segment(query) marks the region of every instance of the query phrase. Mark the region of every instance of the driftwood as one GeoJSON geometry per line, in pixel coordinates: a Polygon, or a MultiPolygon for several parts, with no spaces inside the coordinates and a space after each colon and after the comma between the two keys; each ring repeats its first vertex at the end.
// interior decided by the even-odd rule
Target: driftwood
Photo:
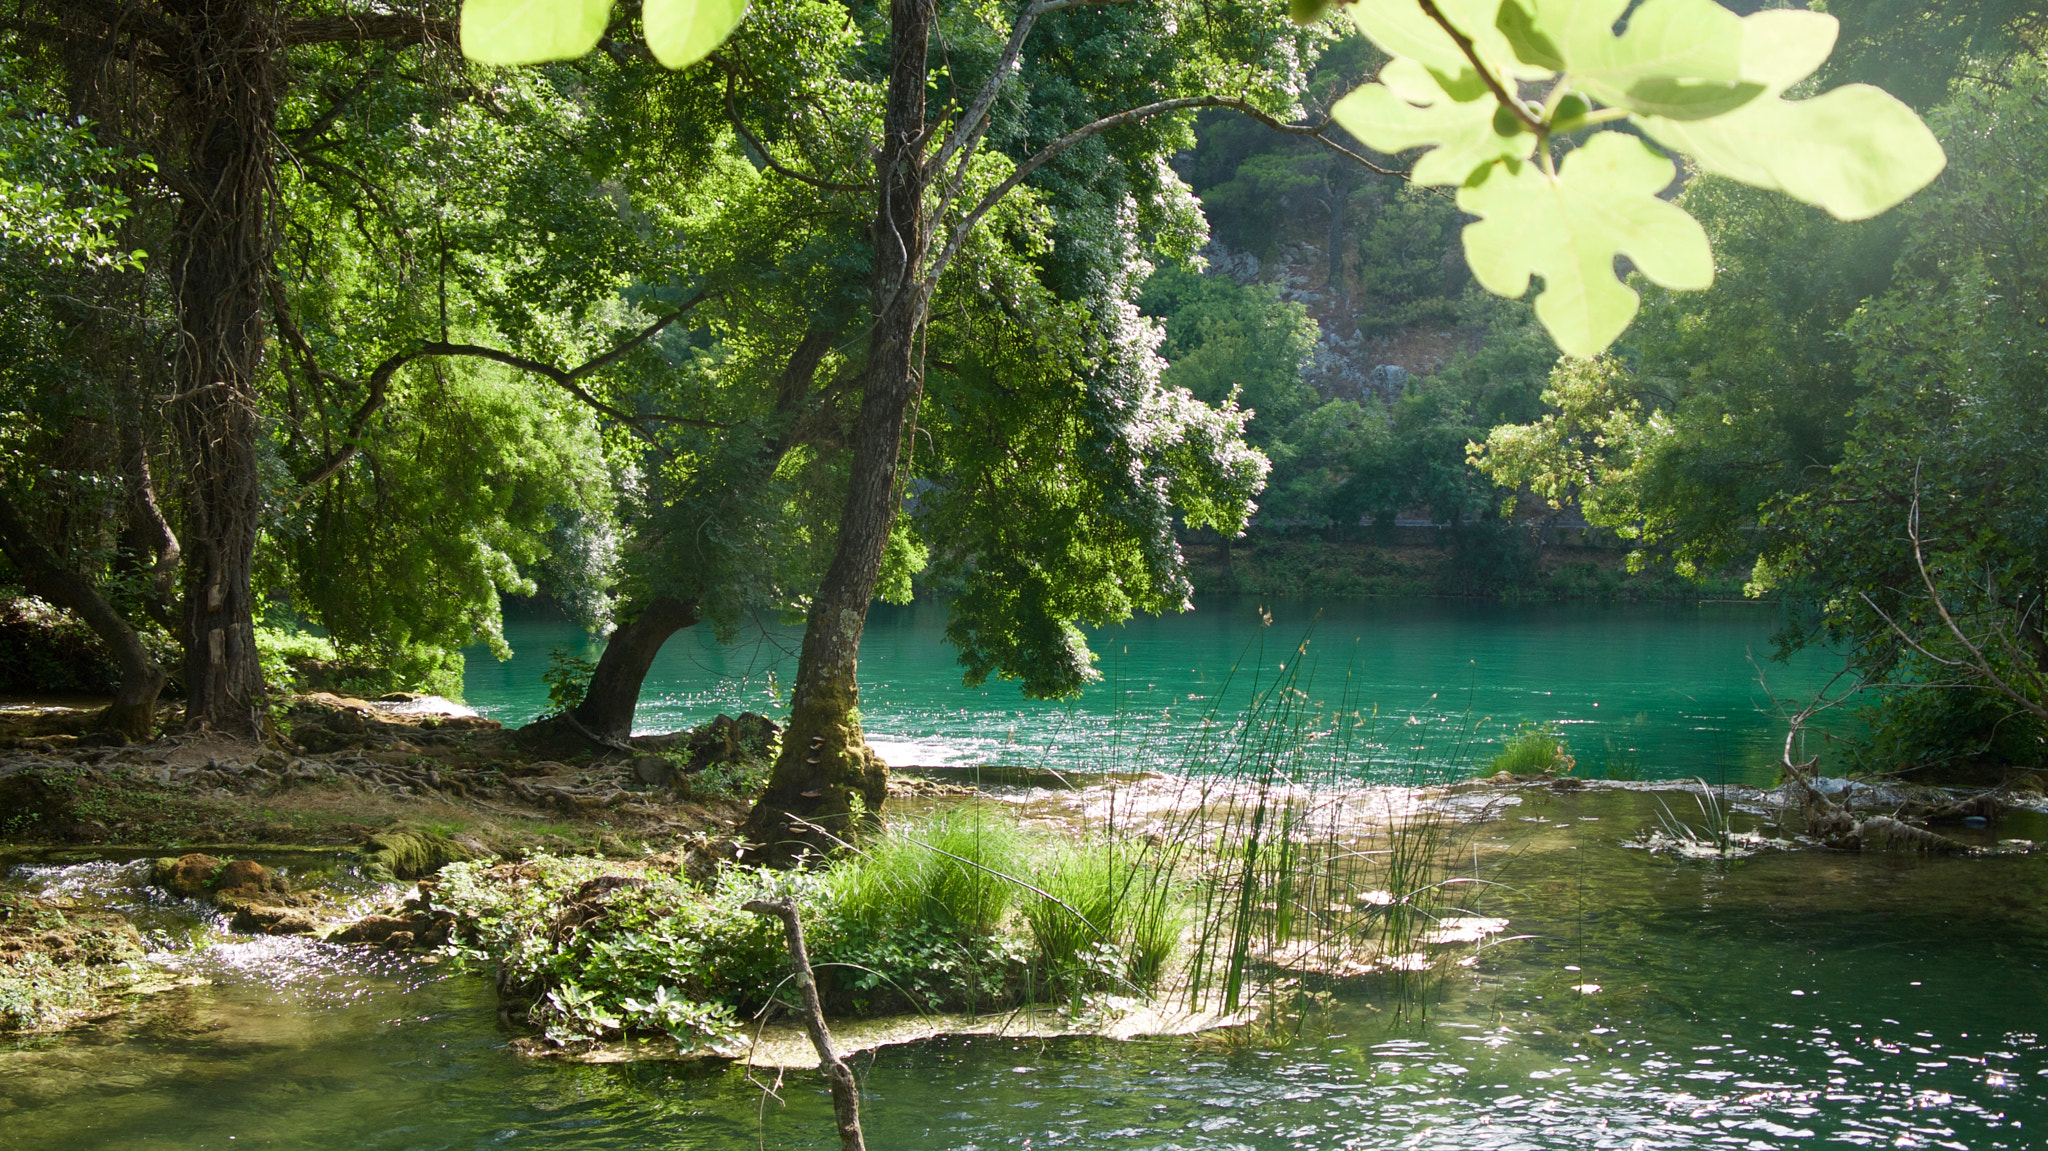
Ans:
{"type": "Polygon", "coordinates": [[[830,1086],[842,1151],[866,1151],[859,1115],[858,1088],[851,1069],[834,1049],[810,963],[797,910],[793,901],[750,900],[743,905],[744,910],[781,919],[784,925],[796,982],[803,1000],[804,1022],[830,1086]]]}
{"type": "MultiPolygon", "coordinates": [[[[1809,771],[1817,764],[1817,757],[1796,761],[1794,751],[1806,721],[1814,714],[1846,697],[1827,700],[1824,694],[1791,718],[1782,754],[1783,769],[1807,821],[1807,831],[1827,847],[1843,850],[1909,850],[1936,853],[1972,853],[1975,849],[1971,845],[1903,821],[1892,815],[1861,817],[1817,788],[1809,771]]],[[[1961,801],[1958,808],[1984,798],[1974,796],[1972,801],[1961,801]]]]}

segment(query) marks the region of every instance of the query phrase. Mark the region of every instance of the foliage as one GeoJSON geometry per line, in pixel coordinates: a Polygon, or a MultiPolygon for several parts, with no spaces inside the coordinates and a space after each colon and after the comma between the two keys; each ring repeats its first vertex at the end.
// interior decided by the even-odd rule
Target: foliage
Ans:
{"type": "Polygon", "coordinates": [[[582,657],[563,647],[558,646],[550,650],[548,668],[541,676],[548,688],[549,700],[548,715],[560,715],[570,711],[582,703],[586,695],[596,666],[595,661],[582,657]]]}
{"type": "Polygon", "coordinates": [[[1716,251],[1742,271],[1725,289],[1684,300],[1656,295],[1618,357],[1558,366],[1545,397],[1550,415],[1492,433],[1473,459],[1495,479],[1554,506],[1577,499],[1589,518],[1639,540],[1638,561],[1663,551],[1690,574],[1733,561],[1755,562],[1750,590],[1811,598],[1816,609],[1780,637],[1788,648],[1827,639],[1843,646],[1872,689],[1871,736],[1851,757],[1871,770],[1918,766],[1960,777],[2039,762],[2047,732],[2039,645],[2042,478],[2041,335],[2048,291],[2040,280],[2038,207],[2028,190],[2048,176],[2038,99],[2048,81],[2038,60],[2021,56],[1985,82],[1966,82],[1930,116],[1954,160],[1946,174],[1889,220],[1845,225],[1714,178],[1694,182],[1680,199],[1714,234],[1716,251]]]}
{"type": "Polygon", "coordinates": [[[1551,773],[1562,775],[1570,774],[1577,763],[1552,725],[1525,722],[1492,758],[1487,767],[1488,773],[1504,771],[1516,775],[1551,773]]]}
{"type": "Polygon", "coordinates": [[[1599,127],[1622,119],[1664,147],[1686,153],[1699,168],[1823,207],[1841,220],[1873,217],[1926,185],[1946,162],[1937,141],[1908,107],[1877,89],[1853,83],[1809,99],[1785,100],[1782,94],[1818,69],[1834,45],[1838,21],[1818,11],[1768,10],[1740,18],[1709,0],[1658,0],[1631,11],[1626,3],[1524,6],[1519,0],[1451,0],[1426,7],[1399,0],[1375,0],[1346,8],[1358,29],[1392,57],[1377,78],[1334,105],[1336,120],[1367,145],[1388,153],[1427,147],[1412,173],[1418,183],[1457,186],[1459,207],[1482,218],[1463,233],[1468,260],[1481,284],[1502,295],[1521,296],[1533,270],[1544,277],[1537,313],[1565,353],[1586,358],[1604,351],[1636,314],[1638,295],[1613,276],[1613,257],[1623,253],[1651,280],[1672,288],[1702,288],[1713,279],[1706,241],[1698,226],[1654,196],[1678,174],[1670,162],[1638,141],[1599,127]],[[1552,139],[1579,141],[1559,164],[1552,139]],[[1548,82],[1540,101],[1523,101],[1520,91],[1548,82]]]}
{"type": "Polygon", "coordinates": [[[1065,847],[1040,859],[1032,873],[1037,889],[1026,902],[1022,911],[1036,949],[1035,962],[1055,994],[1076,998],[1090,990],[1144,991],[1153,988],[1176,955],[1189,909],[1173,878],[1141,846],[1108,839],[1065,847]]]}
{"type": "Polygon", "coordinates": [[[1162,318],[1165,337],[1158,350],[1168,363],[1161,383],[1184,389],[1206,404],[1219,405],[1233,401],[1252,415],[1247,425],[1247,440],[1269,455],[1283,430],[1320,404],[1315,391],[1302,382],[1301,373],[1313,353],[1318,329],[1300,304],[1281,301],[1277,286],[1266,284],[1240,285],[1227,277],[1201,275],[1169,264],[1149,277],[1137,303],[1145,312],[1162,318]]]}
{"type": "Polygon", "coordinates": [[[734,1039],[742,1016],[785,994],[787,961],[778,924],[742,909],[749,898],[795,898],[829,1009],[855,1013],[993,1009],[1074,991],[1078,961],[1086,967],[1085,986],[1147,987],[1158,977],[1179,936],[1178,903],[1162,902],[1139,857],[1128,852],[1109,867],[1106,843],[1082,850],[1023,833],[1014,825],[977,811],[901,825],[818,869],[785,874],[727,865],[707,888],[698,888],[659,860],[622,881],[604,861],[539,856],[518,865],[451,864],[441,871],[434,899],[464,917],[459,953],[500,966],[502,986],[521,990],[530,1003],[530,1018],[552,1042],[565,1043],[626,1033],[669,1034],[686,1047],[734,1039]],[[1050,922],[1044,892],[1071,894],[1113,935],[1108,941],[1063,927],[1042,941],[1038,925],[1050,922]]]}
{"type": "Polygon", "coordinates": [[[125,173],[153,167],[147,157],[133,157],[99,143],[85,118],[66,118],[39,106],[30,98],[36,89],[17,60],[0,57],[0,251],[6,259],[48,264],[79,263],[107,268],[140,267],[145,252],[119,250],[114,232],[130,215],[130,202],[116,180],[125,173]]]}

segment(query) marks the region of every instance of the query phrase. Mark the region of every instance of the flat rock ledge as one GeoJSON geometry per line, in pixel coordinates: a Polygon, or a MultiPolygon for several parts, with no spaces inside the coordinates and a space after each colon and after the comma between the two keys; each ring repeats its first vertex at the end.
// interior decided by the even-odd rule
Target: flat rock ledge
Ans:
{"type": "MultiPolygon", "coordinates": [[[[832,1021],[833,1046],[844,1056],[941,1038],[982,1037],[1041,1039],[1083,1037],[1129,1040],[1147,1037],[1182,1036],[1246,1026],[1258,1021],[1254,1008],[1228,1013],[1218,1010],[1191,1011],[1158,1001],[1110,997],[1093,1010],[1077,1013],[1048,1005],[989,1015],[945,1014],[907,1015],[832,1021]]],[[[762,1070],[815,1070],[820,1062],[803,1025],[790,1020],[761,1026],[750,1043],[685,1047],[668,1038],[639,1038],[560,1048],[530,1037],[513,1041],[512,1049],[527,1056],[593,1064],[609,1064],[664,1060],[731,1062],[762,1070]]]]}

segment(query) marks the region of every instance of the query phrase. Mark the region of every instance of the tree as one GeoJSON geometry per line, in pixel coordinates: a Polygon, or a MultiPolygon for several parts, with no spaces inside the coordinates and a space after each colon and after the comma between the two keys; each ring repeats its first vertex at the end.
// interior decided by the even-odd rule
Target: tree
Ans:
{"type": "Polygon", "coordinates": [[[54,95],[11,61],[0,65],[6,91],[0,95],[0,281],[13,302],[0,321],[0,346],[6,352],[0,387],[9,416],[0,439],[0,547],[28,589],[77,614],[105,644],[122,672],[113,704],[95,720],[98,726],[134,739],[152,734],[156,700],[169,676],[117,603],[157,591],[158,571],[121,571],[122,541],[105,531],[108,522],[138,524],[154,510],[141,431],[127,413],[140,405],[132,391],[94,378],[69,366],[92,351],[91,308],[61,308],[52,296],[91,301],[107,281],[125,279],[138,269],[141,255],[120,245],[133,208],[120,183],[135,178],[138,166],[96,141],[90,126],[39,107],[54,95]],[[135,482],[102,484],[99,473],[117,476],[125,469],[135,473],[135,482]]]}
{"type": "Polygon", "coordinates": [[[1578,498],[1589,517],[1691,565],[1752,563],[1751,588],[1804,604],[1780,639],[1787,649],[1828,638],[1846,647],[1874,698],[1870,736],[1854,752],[1870,767],[1969,775],[2040,761],[2044,734],[2041,547],[2041,336],[2048,300],[2039,277],[2039,218],[2031,197],[2048,159],[2037,145],[2044,72],[2037,58],[2011,60],[1988,81],[1962,81],[1951,101],[1931,113],[1955,162],[1936,183],[1893,219],[1846,226],[1709,179],[1684,193],[1745,275],[1720,293],[1657,303],[1617,357],[1560,364],[1543,399],[1553,410],[1537,421],[1495,428],[1474,458],[1494,479],[1552,502],[1578,498]]]}
{"type": "Polygon", "coordinates": [[[420,15],[306,15],[269,0],[164,0],[143,6],[28,4],[8,26],[19,39],[46,48],[65,70],[82,108],[155,157],[155,175],[176,206],[163,255],[177,324],[168,423],[178,449],[177,492],[184,525],[176,537],[188,726],[253,736],[263,730],[262,682],[254,639],[252,569],[261,512],[258,379],[263,359],[268,276],[274,241],[276,121],[284,54],[293,47],[334,42],[418,42],[437,33],[437,25],[420,15]]]}

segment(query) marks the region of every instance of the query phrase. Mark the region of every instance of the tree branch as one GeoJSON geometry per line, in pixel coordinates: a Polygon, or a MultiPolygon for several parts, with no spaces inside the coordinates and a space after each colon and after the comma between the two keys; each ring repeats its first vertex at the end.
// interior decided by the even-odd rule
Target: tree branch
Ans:
{"type": "Polygon", "coordinates": [[[1446,32],[1471,63],[1500,105],[1508,109],[1525,128],[1541,140],[1548,136],[1548,128],[1517,98],[1508,92],[1501,80],[1481,57],[1472,38],[1453,24],[1433,0],[1417,0],[1423,11],[1446,32]]]}
{"type": "MultiPolygon", "coordinates": [[[[612,363],[642,345],[713,294],[702,292],[658,319],[621,345],[570,370],[495,348],[438,341],[427,341],[414,351],[393,354],[380,363],[369,378],[367,397],[351,418],[341,446],[300,481],[302,487],[313,487],[334,476],[357,452],[368,423],[387,399],[389,379],[401,368],[418,359],[434,356],[467,357],[486,359],[547,378],[592,409],[620,423],[659,450],[661,446],[657,438],[644,427],[643,420],[717,429],[731,426],[721,422],[658,413],[635,416],[601,400],[580,385],[578,380],[612,363]]],[[[339,379],[315,367],[325,378],[339,379]]]]}
{"type": "Polygon", "coordinates": [[[281,39],[288,46],[330,43],[423,43],[431,40],[454,44],[457,40],[456,26],[448,21],[431,19],[421,14],[352,14],[339,16],[299,18],[288,22],[282,30],[281,39]]]}
{"type": "Polygon", "coordinates": [[[1319,125],[1289,125],[1273,117],[1241,98],[1225,96],[1198,96],[1163,100],[1106,116],[1067,133],[1018,165],[1009,177],[987,193],[964,216],[928,274],[928,282],[936,282],[981,219],[1024,180],[1071,147],[1108,130],[1168,112],[1210,107],[1228,108],[1246,115],[1270,128],[1290,134],[1312,136],[1334,150],[1384,174],[1400,176],[1322,136],[1332,122],[1326,119],[1319,125]]]}
{"type": "Polygon", "coordinates": [[[708,58],[726,72],[726,82],[724,98],[729,120],[741,138],[771,169],[782,175],[818,189],[829,191],[860,192],[872,190],[872,184],[851,185],[830,182],[792,170],[776,160],[765,144],[746,127],[738,113],[735,101],[737,69],[715,52],[708,58]]]}
{"type": "Polygon", "coordinates": [[[858,1087],[851,1069],[835,1050],[824,1014],[794,901],[789,899],[774,901],[756,899],[745,902],[742,909],[782,920],[793,969],[793,976],[802,998],[804,1022],[830,1087],[842,1151],[866,1151],[860,1122],[858,1087]]]}

